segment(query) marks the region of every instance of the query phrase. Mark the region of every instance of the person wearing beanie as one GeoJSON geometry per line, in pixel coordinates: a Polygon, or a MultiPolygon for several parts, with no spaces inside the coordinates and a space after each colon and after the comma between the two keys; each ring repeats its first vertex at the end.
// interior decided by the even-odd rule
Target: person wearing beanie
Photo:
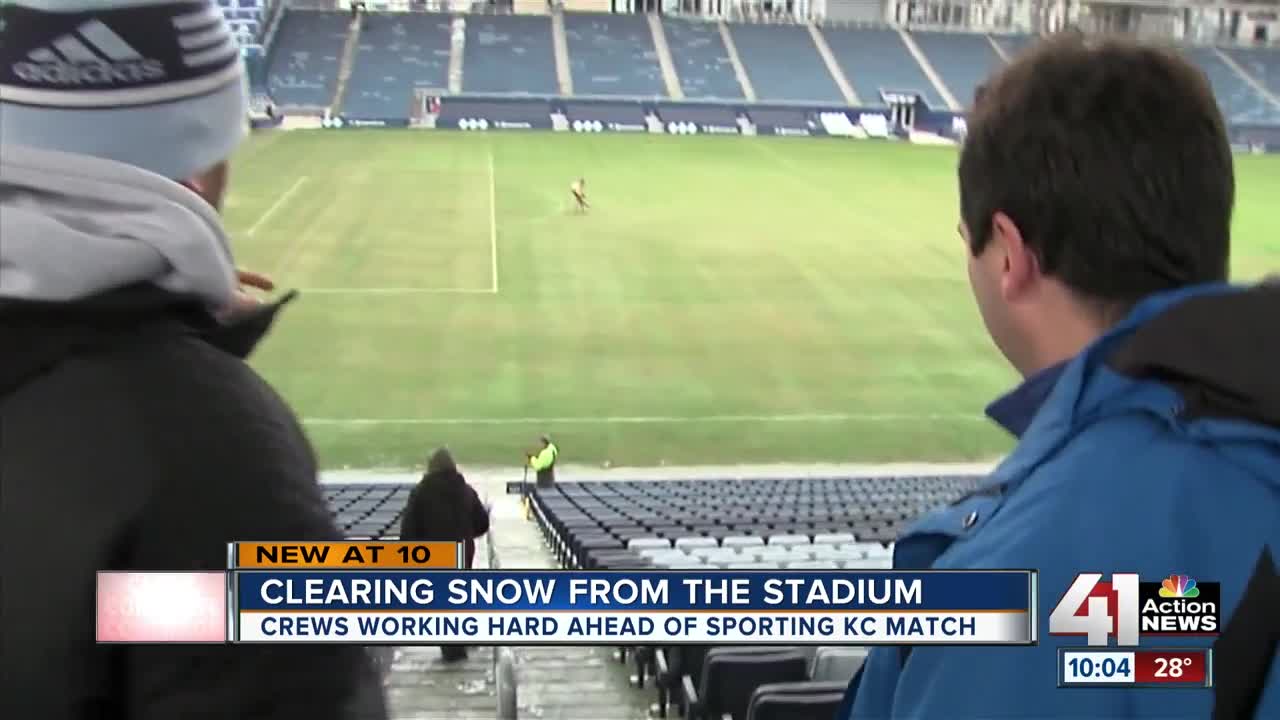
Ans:
{"type": "Polygon", "coordinates": [[[230,540],[339,540],[316,480],[316,459],[293,412],[244,361],[290,297],[264,305],[241,292],[239,278],[269,290],[266,278],[238,274],[219,212],[229,176],[227,162],[246,134],[247,91],[239,49],[216,4],[207,0],[11,0],[0,7],[0,409],[0,475],[2,482],[0,631],[6,650],[0,663],[0,717],[75,720],[82,718],[234,718],[380,720],[386,716],[380,681],[364,648],[314,646],[108,646],[95,643],[95,572],[103,570],[174,571],[224,570],[230,540]]]}
{"type": "MultiPolygon", "coordinates": [[[[407,541],[448,541],[465,543],[465,566],[470,569],[474,563],[475,540],[488,532],[490,523],[488,510],[457,468],[455,461],[447,448],[440,448],[433,453],[429,459],[426,473],[411,492],[402,514],[400,539],[407,541]]],[[[467,659],[466,646],[440,646],[445,662],[455,662],[467,659]]]]}

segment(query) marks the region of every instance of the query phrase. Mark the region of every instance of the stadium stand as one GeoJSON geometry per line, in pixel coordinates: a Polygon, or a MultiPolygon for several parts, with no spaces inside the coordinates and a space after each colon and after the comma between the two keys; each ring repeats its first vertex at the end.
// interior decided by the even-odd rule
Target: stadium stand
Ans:
{"type": "Polygon", "coordinates": [[[896,31],[885,29],[825,29],[824,34],[832,52],[863,103],[868,106],[884,104],[882,92],[914,92],[924,97],[929,106],[936,109],[946,109],[945,103],[905,45],[896,31]]]}
{"type": "Polygon", "coordinates": [[[810,102],[844,104],[843,97],[821,58],[806,27],[802,25],[762,25],[730,24],[730,29],[736,48],[759,101],[810,102]]]}
{"type": "Polygon", "coordinates": [[[912,36],[957,101],[966,106],[972,102],[976,88],[1003,62],[986,36],[971,33],[913,32],[912,36]]]}
{"type": "Polygon", "coordinates": [[[412,489],[409,484],[381,484],[377,485],[329,485],[324,488],[325,497],[337,525],[349,539],[364,539],[393,540],[398,538],[400,517],[412,489]]]}
{"type": "Polygon", "coordinates": [[[342,110],[345,115],[370,118],[408,118],[414,88],[446,89],[448,85],[448,68],[450,52],[450,16],[442,14],[397,13],[389,14],[373,13],[365,16],[342,110]]]}
{"type": "Polygon", "coordinates": [[[282,19],[280,27],[269,53],[268,88],[275,101],[283,106],[302,106],[321,107],[328,106],[333,97],[339,72],[340,58],[350,20],[348,14],[311,11],[288,11],[282,19]]]}
{"type": "Polygon", "coordinates": [[[565,566],[579,568],[634,566],[672,567],[679,564],[727,566],[750,562],[770,563],[775,568],[821,559],[833,561],[843,567],[868,561],[884,566],[890,555],[880,544],[893,541],[903,524],[922,512],[952,500],[973,486],[977,478],[948,478],[740,480],[735,479],[657,482],[568,482],[537,493],[533,499],[547,540],[565,566]]]}
{"type": "Polygon", "coordinates": [[[1027,47],[1034,43],[1037,37],[1033,35],[1017,34],[1009,35],[994,35],[990,36],[991,40],[1011,59],[1027,47]]]}
{"type": "Polygon", "coordinates": [[[1269,91],[1272,95],[1280,97],[1280,51],[1274,50],[1270,51],[1250,48],[1223,48],[1222,51],[1230,57],[1269,91]]]}
{"type": "Polygon", "coordinates": [[[651,31],[646,19],[640,15],[617,15],[590,13],[564,13],[564,24],[575,93],[579,95],[592,95],[650,97],[666,97],[666,91],[651,31]]]}
{"type": "Polygon", "coordinates": [[[554,95],[558,94],[553,43],[550,20],[547,16],[488,15],[467,17],[464,63],[463,88],[465,92],[488,93],[554,95]]]}
{"type": "Polygon", "coordinates": [[[1223,60],[1212,47],[1185,47],[1184,55],[1197,64],[1207,75],[1228,123],[1249,124],[1280,124],[1280,109],[1271,103],[1223,60]]]}
{"type": "Polygon", "coordinates": [[[247,45],[253,43],[257,37],[264,18],[263,6],[265,0],[219,0],[224,16],[231,30],[241,45],[247,45]]]}
{"type": "MultiPolygon", "coordinates": [[[[556,488],[535,490],[532,500],[536,518],[551,549],[563,566],[571,568],[717,568],[742,569],[814,568],[886,568],[893,563],[888,546],[906,522],[934,507],[951,502],[977,486],[977,476],[914,478],[725,479],[654,482],[562,482],[556,488]]],[[[755,717],[767,720],[789,717],[788,712],[825,712],[839,702],[840,691],[860,666],[864,652],[845,648],[813,651],[800,648],[717,648],[693,645],[633,649],[634,683],[640,685],[652,674],[656,691],[655,715],[664,716],[673,702],[685,718],[755,717]]]]}
{"type": "Polygon", "coordinates": [[[743,97],[743,91],[735,76],[731,60],[716,23],[703,21],[663,18],[663,26],[685,97],[693,98],[739,99],[743,97]]]}

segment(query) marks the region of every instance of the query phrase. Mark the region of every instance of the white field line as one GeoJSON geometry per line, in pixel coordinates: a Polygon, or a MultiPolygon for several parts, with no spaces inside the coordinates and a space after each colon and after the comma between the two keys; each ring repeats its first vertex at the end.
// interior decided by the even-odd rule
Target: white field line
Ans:
{"type": "Polygon", "coordinates": [[[287,189],[257,220],[247,231],[247,236],[253,236],[260,227],[308,180],[308,176],[302,176],[296,180],[294,184],[287,189]]]}
{"type": "Polygon", "coordinates": [[[304,424],[318,426],[439,425],[496,425],[619,424],[806,423],[883,422],[987,422],[982,414],[942,413],[830,413],[821,414],[666,416],[549,417],[501,418],[305,418],[304,424]]]}
{"type": "Polygon", "coordinates": [[[488,153],[490,224],[490,243],[491,265],[491,291],[494,295],[499,293],[499,281],[498,258],[496,214],[496,183],[493,152],[491,146],[488,153]]]}

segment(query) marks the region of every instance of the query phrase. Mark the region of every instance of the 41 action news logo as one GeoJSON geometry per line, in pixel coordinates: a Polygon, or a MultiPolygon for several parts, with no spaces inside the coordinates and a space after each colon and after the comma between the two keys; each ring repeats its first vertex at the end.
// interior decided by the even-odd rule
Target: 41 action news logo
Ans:
{"type": "Polygon", "coordinates": [[[1089,645],[1107,645],[1109,637],[1115,637],[1118,646],[1137,646],[1141,635],[1194,636],[1213,636],[1219,634],[1221,591],[1219,582],[1199,582],[1186,575],[1173,574],[1159,582],[1143,582],[1134,573],[1114,573],[1107,582],[1100,573],[1080,573],[1049,616],[1050,635],[1085,635],[1089,645]]]}

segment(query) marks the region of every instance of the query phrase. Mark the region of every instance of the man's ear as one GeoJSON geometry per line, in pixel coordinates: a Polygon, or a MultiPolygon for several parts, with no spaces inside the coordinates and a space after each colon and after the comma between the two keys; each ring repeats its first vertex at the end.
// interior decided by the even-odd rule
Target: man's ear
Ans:
{"type": "Polygon", "coordinates": [[[1032,289],[1041,274],[1037,257],[1032,249],[1027,245],[1020,229],[1014,220],[1004,213],[998,211],[992,217],[992,242],[996,244],[1001,253],[1001,295],[1008,302],[1015,302],[1032,289]]]}

